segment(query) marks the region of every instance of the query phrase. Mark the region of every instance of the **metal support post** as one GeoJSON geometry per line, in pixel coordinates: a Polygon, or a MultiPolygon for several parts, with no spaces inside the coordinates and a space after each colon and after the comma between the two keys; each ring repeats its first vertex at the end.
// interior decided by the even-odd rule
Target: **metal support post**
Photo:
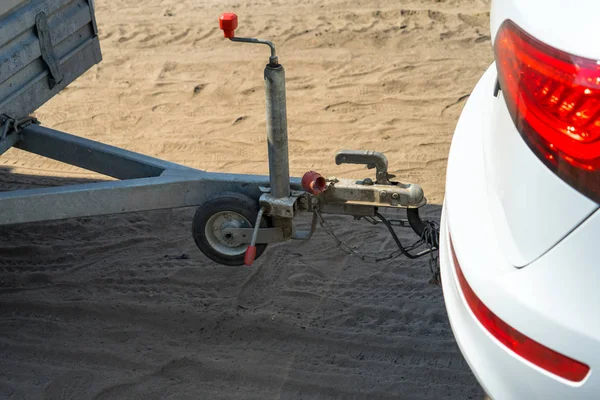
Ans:
{"type": "Polygon", "coordinates": [[[279,65],[275,66],[268,64],[265,68],[264,72],[266,101],[266,121],[268,141],[268,151],[271,195],[276,198],[282,198],[290,196],[287,122],[286,109],[285,72],[283,66],[279,65]]]}

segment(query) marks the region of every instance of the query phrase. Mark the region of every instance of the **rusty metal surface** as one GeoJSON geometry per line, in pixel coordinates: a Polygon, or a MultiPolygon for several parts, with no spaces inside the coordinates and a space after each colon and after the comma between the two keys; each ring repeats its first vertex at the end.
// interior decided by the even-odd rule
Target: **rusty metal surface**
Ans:
{"type": "Polygon", "coordinates": [[[426,199],[422,189],[419,185],[413,184],[401,184],[399,183],[390,185],[370,184],[360,180],[346,179],[336,179],[330,185],[328,189],[317,197],[323,205],[330,206],[337,204],[359,206],[402,208],[413,208],[420,207],[426,204],[426,199]]]}

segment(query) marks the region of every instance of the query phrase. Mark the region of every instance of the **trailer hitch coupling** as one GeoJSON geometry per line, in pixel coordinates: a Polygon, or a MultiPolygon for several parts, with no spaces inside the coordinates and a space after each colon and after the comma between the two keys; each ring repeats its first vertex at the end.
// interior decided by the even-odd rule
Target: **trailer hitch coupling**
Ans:
{"type": "MultiPolygon", "coordinates": [[[[308,171],[299,181],[289,177],[288,137],[286,107],[285,70],[278,60],[274,44],[267,40],[252,38],[236,37],[235,31],[238,27],[238,16],[232,13],[224,13],[218,21],[225,37],[234,42],[262,44],[269,46],[271,53],[264,71],[269,170],[269,187],[260,187],[260,198],[246,198],[237,200],[231,193],[224,194],[222,201],[214,199],[215,212],[224,213],[236,222],[234,223],[222,218],[213,219],[221,225],[198,229],[199,233],[208,232],[213,242],[219,245],[220,252],[226,250],[227,254],[212,258],[218,260],[226,259],[230,265],[252,264],[268,243],[292,240],[306,240],[311,238],[317,226],[327,227],[322,214],[343,214],[366,219],[372,223],[384,222],[391,231],[391,224],[379,212],[379,208],[400,208],[416,210],[427,202],[420,185],[391,181],[396,177],[388,172],[388,161],[384,154],[375,151],[343,150],[334,155],[336,164],[363,164],[369,169],[375,169],[375,180],[368,178],[361,179],[327,178],[314,171],[308,171]],[[313,219],[309,230],[299,230],[294,224],[294,218],[301,212],[313,212],[313,219]],[[243,212],[240,203],[253,210],[243,212]]],[[[427,225],[419,224],[418,212],[414,211],[407,226],[420,227],[418,234],[423,238],[428,235],[427,225]]],[[[437,246],[437,239],[426,241],[432,248],[437,246]]],[[[214,248],[203,250],[210,258],[214,248]]],[[[203,243],[202,234],[195,242],[203,243]]],[[[208,214],[204,219],[213,220],[208,214]]],[[[406,250],[401,254],[409,254],[406,250]]]]}

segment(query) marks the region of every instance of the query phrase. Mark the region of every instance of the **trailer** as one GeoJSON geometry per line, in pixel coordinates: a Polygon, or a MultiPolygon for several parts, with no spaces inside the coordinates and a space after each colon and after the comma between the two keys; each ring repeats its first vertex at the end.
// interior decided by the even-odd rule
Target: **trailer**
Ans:
{"type": "Polygon", "coordinates": [[[136,153],[45,127],[29,115],[102,59],[93,0],[4,0],[0,6],[0,154],[13,147],[112,177],[118,180],[47,188],[17,190],[0,193],[0,226],[72,218],[185,207],[198,207],[192,222],[192,234],[199,249],[209,258],[223,265],[249,265],[264,252],[269,243],[310,239],[319,225],[336,238],[339,246],[348,253],[367,257],[337,238],[324,217],[328,214],[342,214],[386,226],[398,247],[387,256],[374,259],[389,259],[402,255],[412,258],[435,254],[438,246],[438,231],[435,222],[421,220],[418,209],[427,203],[420,185],[397,182],[388,171],[388,162],[383,154],[372,151],[342,150],[335,155],[335,164],[363,164],[375,171],[375,177],[358,180],[322,176],[313,170],[297,178],[289,176],[285,73],[272,42],[260,39],[237,37],[238,17],[227,12],[218,19],[224,36],[233,42],[267,45],[271,52],[264,70],[268,148],[269,176],[207,172],[136,153]],[[401,243],[393,229],[399,225],[412,228],[418,236],[416,243],[408,247],[401,243]],[[407,219],[390,222],[379,211],[385,209],[407,209],[407,219]],[[312,223],[309,229],[300,230],[294,220],[301,213],[312,213],[312,223]],[[410,253],[421,245],[424,249],[410,253]]]}

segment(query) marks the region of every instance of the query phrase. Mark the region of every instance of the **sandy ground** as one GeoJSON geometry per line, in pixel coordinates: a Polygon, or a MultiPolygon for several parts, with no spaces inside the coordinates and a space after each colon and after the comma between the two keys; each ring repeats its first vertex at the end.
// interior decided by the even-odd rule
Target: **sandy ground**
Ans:
{"type": "MultiPolygon", "coordinates": [[[[374,264],[344,255],[322,231],[311,242],[273,245],[252,269],[221,267],[209,261],[196,248],[189,232],[193,210],[174,210],[27,225],[0,230],[0,399],[387,399],[479,398],[483,395],[453,340],[439,287],[429,285],[428,263],[402,259],[374,264]]],[[[438,219],[444,192],[445,166],[452,132],[464,101],[491,60],[488,0],[255,0],[251,2],[172,0],[96,0],[104,60],[35,114],[47,126],[205,170],[267,174],[262,70],[268,55],[267,47],[234,43],[222,39],[216,20],[222,11],[235,11],[241,19],[238,34],[273,39],[287,72],[291,173],[296,176],[311,168],[327,175],[366,177],[372,173],[356,166],[334,166],[333,154],[343,148],[384,151],[399,180],[422,184],[431,203],[424,214],[438,219]]],[[[99,177],[87,172],[10,149],[0,160],[0,186],[3,190],[78,182],[99,177]]],[[[341,218],[330,219],[345,239],[377,250],[393,248],[384,230],[341,218]]],[[[400,237],[412,240],[410,231],[400,237]]]]}

